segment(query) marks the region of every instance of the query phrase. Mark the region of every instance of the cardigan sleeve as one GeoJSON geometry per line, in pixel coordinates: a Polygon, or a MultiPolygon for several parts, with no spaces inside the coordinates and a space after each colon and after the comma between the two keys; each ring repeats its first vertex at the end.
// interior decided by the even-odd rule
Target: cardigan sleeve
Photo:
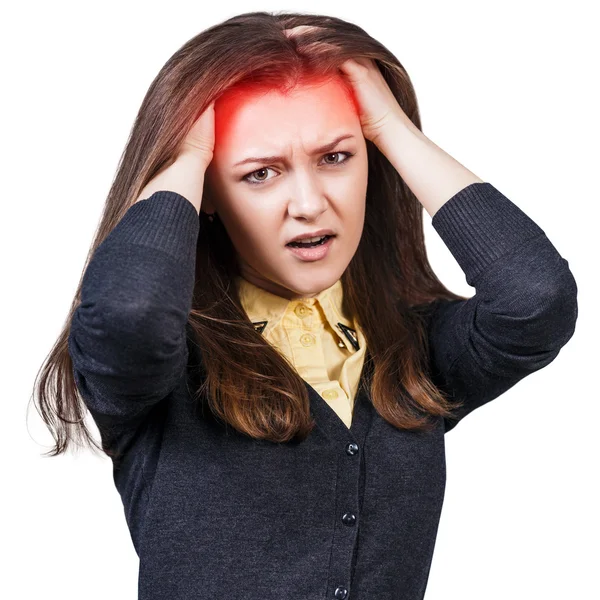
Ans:
{"type": "Polygon", "coordinates": [[[186,325],[191,308],[195,274],[196,246],[199,229],[198,213],[186,198],[172,191],[158,191],[148,198],[132,205],[116,226],[96,249],[84,274],[81,290],[81,301],[73,314],[68,340],[68,347],[76,383],[83,400],[99,426],[128,423],[143,418],[153,407],[172,392],[187,365],[186,325]]]}
{"type": "Polygon", "coordinates": [[[551,363],[574,333],[578,312],[576,283],[567,260],[562,257],[541,228],[505,196],[489,183],[477,183],[465,187],[444,204],[433,216],[432,225],[464,271],[467,283],[476,289],[475,294],[467,300],[438,299],[431,303],[426,313],[432,381],[452,399],[464,402],[453,418],[445,419],[445,432],[452,430],[462,418],[477,408],[499,396],[525,377],[551,363]]]}

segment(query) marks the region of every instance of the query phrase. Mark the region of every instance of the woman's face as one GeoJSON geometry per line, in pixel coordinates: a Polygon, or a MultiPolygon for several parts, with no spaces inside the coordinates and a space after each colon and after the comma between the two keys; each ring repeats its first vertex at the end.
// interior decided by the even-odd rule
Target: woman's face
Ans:
{"type": "Polygon", "coordinates": [[[256,93],[221,98],[215,105],[215,145],[213,157],[205,176],[212,202],[204,198],[201,209],[206,212],[217,212],[235,248],[242,277],[267,291],[289,299],[314,296],[335,283],[346,269],[359,244],[364,223],[368,170],[367,149],[357,112],[341,82],[336,80],[319,86],[299,87],[285,97],[278,92],[256,93]],[[303,261],[285,244],[297,235],[314,232],[321,229],[330,229],[336,234],[325,257],[314,261],[303,261]],[[342,135],[350,136],[327,150],[317,150],[342,135]],[[252,161],[236,164],[253,156],[252,161]]]}

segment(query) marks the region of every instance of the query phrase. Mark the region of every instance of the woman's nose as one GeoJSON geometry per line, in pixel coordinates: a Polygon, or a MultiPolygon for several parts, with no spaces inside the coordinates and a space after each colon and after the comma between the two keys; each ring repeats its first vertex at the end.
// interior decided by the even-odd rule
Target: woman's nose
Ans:
{"type": "Polygon", "coordinates": [[[328,202],[325,191],[316,176],[306,175],[301,178],[289,189],[290,197],[288,200],[288,211],[291,216],[296,217],[303,217],[309,219],[314,219],[328,208],[328,202]]]}
{"type": "Polygon", "coordinates": [[[327,209],[328,203],[324,196],[320,195],[313,195],[305,194],[300,198],[296,197],[288,202],[288,213],[295,218],[304,218],[310,220],[314,220],[327,209]]]}

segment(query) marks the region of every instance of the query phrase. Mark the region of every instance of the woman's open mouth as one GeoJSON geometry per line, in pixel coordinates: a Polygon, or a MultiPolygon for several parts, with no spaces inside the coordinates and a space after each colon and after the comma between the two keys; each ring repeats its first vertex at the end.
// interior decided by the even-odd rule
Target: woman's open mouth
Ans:
{"type": "Polygon", "coordinates": [[[315,261],[324,258],[327,254],[333,240],[336,236],[330,235],[323,236],[319,241],[310,243],[292,242],[285,245],[292,253],[302,260],[307,261],[315,261]]]}

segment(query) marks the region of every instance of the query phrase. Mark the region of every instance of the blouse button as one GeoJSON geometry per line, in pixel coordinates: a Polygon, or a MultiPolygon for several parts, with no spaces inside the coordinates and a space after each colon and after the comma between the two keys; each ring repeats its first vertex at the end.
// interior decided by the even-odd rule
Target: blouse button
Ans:
{"type": "Polygon", "coordinates": [[[327,389],[329,390],[325,390],[322,394],[322,397],[326,399],[334,399],[338,397],[339,395],[337,390],[333,389],[327,389]]]}
{"type": "Polygon", "coordinates": [[[310,346],[315,344],[315,338],[312,334],[306,333],[300,337],[300,342],[301,342],[303,346],[310,346]]]}
{"type": "Polygon", "coordinates": [[[311,309],[310,309],[303,304],[298,304],[294,310],[295,313],[298,317],[303,318],[307,316],[311,311],[311,309]]]}

